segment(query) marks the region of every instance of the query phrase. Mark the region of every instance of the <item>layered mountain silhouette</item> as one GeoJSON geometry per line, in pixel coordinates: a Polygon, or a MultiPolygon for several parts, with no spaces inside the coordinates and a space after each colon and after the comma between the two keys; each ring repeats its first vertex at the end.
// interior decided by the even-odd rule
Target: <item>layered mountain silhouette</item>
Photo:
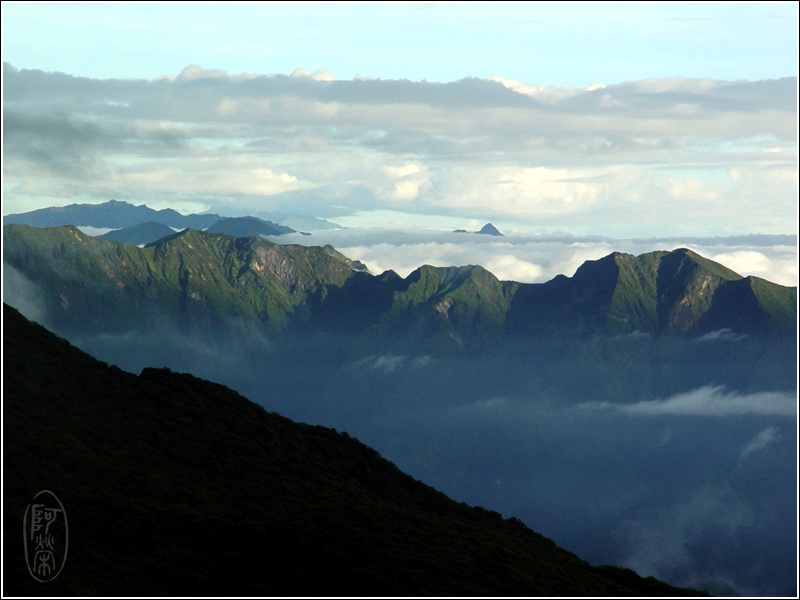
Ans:
{"type": "MultiPolygon", "coordinates": [[[[232,217],[228,218],[222,218],[205,230],[212,233],[221,233],[237,237],[266,236],[275,236],[295,232],[291,228],[262,220],[255,217],[232,217]]],[[[158,222],[150,221],[111,231],[96,237],[139,246],[150,244],[175,233],[175,229],[158,222]]]]}
{"type": "Polygon", "coordinates": [[[198,214],[184,215],[172,209],[155,210],[144,205],[133,205],[125,201],[111,200],[101,204],[76,204],[60,207],[49,207],[24,213],[7,215],[3,217],[4,224],[25,224],[37,227],[51,227],[67,225],[87,226],[101,228],[124,228],[149,222],[154,222],[178,229],[191,228],[202,230],[211,226],[222,218],[219,214],[198,214]]]}
{"type": "Polygon", "coordinates": [[[484,348],[501,340],[544,337],[584,337],[638,333],[689,338],[724,329],[740,335],[792,337],[796,335],[797,290],[754,277],[744,277],[687,249],[651,252],[640,256],[618,253],[584,263],[572,277],[561,275],[540,285],[501,281],[481,266],[443,267],[422,266],[403,278],[391,271],[375,276],[331,247],[277,245],[258,237],[236,237],[187,229],[142,248],[83,235],[76,227],[36,228],[20,225],[4,226],[4,260],[37,286],[48,321],[57,331],[106,332],[146,329],[165,319],[185,331],[219,335],[231,320],[271,335],[312,328],[316,331],[344,331],[370,341],[401,340],[454,349],[484,348]]]}
{"type": "Polygon", "coordinates": [[[165,233],[159,237],[153,237],[165,227],[171,228],[171,232],[189,228],[242,237],[262,235],[278,235],[295,232],[292,228],[252,216],[242,217],[223,217],[217,214],[195,214],[183,215],[172,209],[155,210],[144,205],[133,205],[124,201],[111,200],[101,204],[75,204],[62,207],[51,207],[3,217],[4,224],[23,224],[39,227],[49,227],[71,225],[117,229],[102,237],[136,245],[154,242],[169,233],[165,233]],[[157,230],[156,224],[163,226],[157,230]]]}
{"type": "Polygon", "coordinates": [[[699,591],[674,588],[656,579],[611,566],[593,567],[512,518],[457,502],[408,476],[356,439],[328,428],[298,424],[261,408],[226,387],[164,369],[146,369],[138,376],[101,363],[4,305],[3,321],[4,369],[4,593],[15,596],[156,596],[386,596],[397,595],[422,596],[653,596],[699,595],[699,591]],[[56,494],[68,516],[68,553],[63,571],[49,583],[36,582],[27,570],[21,529],[31,499],[43,488],[56,494]]]}

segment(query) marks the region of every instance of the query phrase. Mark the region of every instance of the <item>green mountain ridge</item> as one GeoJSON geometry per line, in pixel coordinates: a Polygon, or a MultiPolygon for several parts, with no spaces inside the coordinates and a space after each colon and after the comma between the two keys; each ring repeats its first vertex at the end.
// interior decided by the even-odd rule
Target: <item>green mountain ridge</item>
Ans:
{"type": "Polygon", "coordinates": [[[639,332],[692,338],[721,328],[748,335],[796,336],[796,290],[753,277],[744,277],[687,249],[652,252],[637,256],[615,252],[603,258],[583,263],[572,277],[560,276],[541,284],[502,282],[481,266],[443,267],[422,266],[403,279],[390,272],[376,277],[329,246],[275,245],[259,237],[239,237],[188,230],[161,239],[141,249],[84,235],[74,227],[40,229],[17,225],[4,226],[4,259],[42,289],[47,314],[56,331],[74,328],[89,331],[120,331],[153,326],[155,318],[164,318],[184,331],[224,332],[231,320],[263,330],[265,334],[306,329],[357,332],[366,340],[398,339],[428,343],[435,349],[480,348],[509,337],[618,335],[639,332]]]}
{"type": "MultiPolygon", "coordinates": [[[[354,438],[324,427],[299,424],[257,406],[226,387],[164,369],[145,369],[138,377],[95,360],[3,304],[4,372],[4,593],[16,596],[147,596],[152,595],[251,596],[429,596],[657,596],[700,595],[699,591],[675,588],[653,578],[612,566],[594,567],[524,526],[519,520],[456,502],[405,474],[354,438]],[[36,582],[28,573],[21,531],[27,504],[40,489],[55,492],[68,515],[69,548],[63,571],[49,583],[36,582]]],[[[55,539],[55,549],[62,552],[64,539],[55,539]]]]}
{"type": "Polygon", "coordinates": [[[11,225],[4,230],[4,251],[8,252],[7,262],[47,289],[42,301],[53,307],[51,315],[55,327],[88,331],[116,331],[137,330],[156,325],[156,319],[166,319],[183,331],[210,331],[233,318],[274,332],[283,328],[293,307],[308,297],[325,294],[324,284],[340,285],[355,267],[354,263],[329,246],[308,248],[300,246],[271,244],[259,238],[237,238],[187,229],[142,248],[108,240],[100,240],[83,234],[76,227],[45,228],[11,225]]]}

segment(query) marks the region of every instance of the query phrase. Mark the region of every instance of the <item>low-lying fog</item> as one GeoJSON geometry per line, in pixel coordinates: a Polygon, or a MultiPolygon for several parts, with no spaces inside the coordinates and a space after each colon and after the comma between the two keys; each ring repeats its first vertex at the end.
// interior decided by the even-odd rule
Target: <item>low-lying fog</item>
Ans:
{"type": "Polygon", "coordinates": [[[796,392],[792,360],[788,372],[786,356],[761,364],[761,376],[737,380],[736,348],[748,340],[722,331],[664,356],[667,363],[636,379],[615,359],[603,359],[615,348],[641,349],[652,341],[646,336],[629,336],[581,350],[569,347],[515,348],[484,358],[439,358],[392,353],[342,358],[336,349],[346,347],[347,340],[317,338],[270,350],[257,339],[221,351],[179,336],[108,336],[77,340],[80,346],[101,358],[135,372],[146,366],[167,366],[225,383],[267,408],[299,421],[326,425],[358,437],[409,474],[461,501],[521,518],[527,525],[594,564],[613,563],[681,585],[700,586],[718,594],[794,595],[796,582],[797,480],[796,392]],[[655,385],[662,393],[646,392],[655,385]]]}

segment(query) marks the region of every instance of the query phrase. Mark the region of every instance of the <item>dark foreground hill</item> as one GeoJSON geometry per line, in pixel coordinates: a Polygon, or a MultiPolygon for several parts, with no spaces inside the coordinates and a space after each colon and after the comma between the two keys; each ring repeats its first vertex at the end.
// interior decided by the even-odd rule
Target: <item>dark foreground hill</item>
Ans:
{"type": "Polygon", "coordinates": [[[4,305],[3,347],[4,457],[4,595],[211,595],[503,595],[614,596],[685,595],[694,593],[615,567],[593,567],[513,519],[455,502],[408,476],[355,439],[328,428],[298,424],[268,412],[223,386],[166,370],[146,368],[139,377],[97,361],[4,305]],[[68,516],[69,546],[64,568],[52,582],[37,583],[27,571],[22,535],[26,509],[39,490],[55,492],[68,516]]]}

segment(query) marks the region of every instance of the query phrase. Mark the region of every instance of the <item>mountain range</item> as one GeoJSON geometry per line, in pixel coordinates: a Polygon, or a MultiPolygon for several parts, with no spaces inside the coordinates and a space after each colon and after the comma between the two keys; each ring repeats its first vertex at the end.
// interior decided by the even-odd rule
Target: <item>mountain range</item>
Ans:
{"type": "Polygon", "coordinates": [[[196,214],[184,215],[172,209],[155,210],[145,205],[134,205],[127,202],[113,199],[101,204],[74,204],[61,207],[48,207],[24,213],[5,215],[3,219],[4,224],[24,224],[40,227],[52,227],[66,225],[72,225],[118,229],[150,222],[160,223],[172,228],[183,229],[188,227],[200,230],[206,229],[223,218],[218,214],[196,214]]]}
{"type": "MultiPolygon", "coordinates": [[[[262,235],[272,236],[295,232],[294,228],[255,216],[237,217],[225,217],[213,213],[191,214],[184,215],[172,209],[155,210],[145,205],[134,205],[124,201],[112,200],[99,204],[76,204],[60,207],[50,207],[19,214],[11,214],[3,217],[3,224],[23,224],[39,227],[49,227],[73,225],[116,230],[107,233],[103,237],[136,245],[150,243],[170,233],[187,228],[223,233],[239,237],[262,235]],[[167,234],[164,227],[172,228],[167,234]],[[163,226],[158,229],[155,224],[163,226]]],[[[277,218],[313,229],[333,228],[338,226],[322,219],[295,215],[281,214],[277,218]]]]}
{"type": "Polygon", "coordinates": [[[226,387],[166,369],[146,369],[137,376],[93,359],[4,304],[3,320],[4,372],[4,593],[14,596],[252,596],[657,596],[702,595],[614,566],[592,566],[514,519],[456,502],[409,476],[356,439],[325,427],[298,424],[258,406],[226,387]],[[44,486],[59,497],[68,528],[49,547],[65,555],[64,570],[46,584],[34,580],[27,571],[21,528],[32,497],[44,486]]]}
{"type": "Polygon", "coordinates": [[[740,335],[794,337],[796,332],[797,290],[755,277],[744,277],[687,249],[652,252],[637,256],[615,252],[598,260],[586,261],[571,278],[562,274],[540,285],[501,281],[481,266],[441,267],[421,266],[403,279],[391,270],[375,276],[331,247],[274,244],[260,237],[238,237],[186,229],[141,248],[85,235],[75,227],[39,228],[8,224],[4,228],[4,260],[40,288],[43,307],[56,331],[109,332],[152,328],[156,319],[166,319],[182,331],[220,334],[232,320],[270,336],[297,330],[346,331],[374,344],[386,339],[462,351],[488,347],[502,339],[604,336],[637,333],[688,338],[726,329],[740,335]]]}

